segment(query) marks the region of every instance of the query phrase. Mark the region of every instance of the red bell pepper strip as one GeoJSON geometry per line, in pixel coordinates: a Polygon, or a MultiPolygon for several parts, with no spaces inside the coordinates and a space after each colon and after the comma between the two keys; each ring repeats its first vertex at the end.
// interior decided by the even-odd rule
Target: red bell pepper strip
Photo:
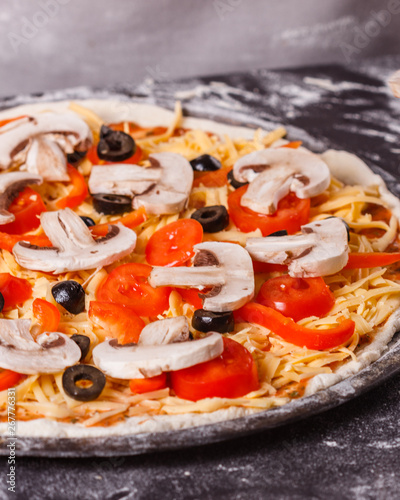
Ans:
{"type": "Polygon", "coordinates": [[[69,194],[65,197],[60,199],[56,204],[57,209],[74,208],[81,204],[85,199],[88,195],[88,188],[84,179],[83,175],[75,168],[68,164],[67,167],[67,172],[70,178],[70,182],[72,183],[72,189],[69,194]]]}
{"type": "Polygon", "coordinates": [[[378,253],[374,253],[350,253],[348,262],[345,267],[346,269],[369,268],[386,266],[394,263],[400,261],[400,253],[398,252],[389,253],[385,252],[378,253]]]}
{"type": "Polygon", "coordinates": [[[34,245],[41,247],[52,247],[52,244],[48,238],[44,235],[14,235],[16,234],[11,235],[6,233],[0,232],[0,249],[9,251],[11,253],[14,246],[17,242],[22,241],[26,241],[34,245]]]}
{"type": "Polygon", "coordinates": [[[269,307],[254,303],[249,303],[234,313],[236,321],[243,321],[258,324],[272,331],[286,341],[301,347],[305,346],[309,349],[318,350],[325,350],[335,348],[350,339],[354,332],[355,324],[351,319],[345,319],[337,326],[327,329],[312,329],[301,326],[294,322],[293,319],[286,317],[279,312],[269,307]]]}
{"type": "Polygon", "coordinates": [[[94,236],[103,236],[107,235],[109,226],[111,224],[115,224],[120,223],[129,228],[132,229],[136,227],[142,223],[146,221],[147,217],[144,207],[140,207],[140,208],[116,220],[109,223],[100,224],[93,226],[89,228],[94,236]]]}

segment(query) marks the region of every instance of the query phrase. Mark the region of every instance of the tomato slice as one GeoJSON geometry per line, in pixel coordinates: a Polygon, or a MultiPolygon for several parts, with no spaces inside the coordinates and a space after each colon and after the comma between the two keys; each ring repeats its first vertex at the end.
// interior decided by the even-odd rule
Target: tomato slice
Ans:
{"type": "Polygon", "coordinates": [[[24,376],[23,374],[18,373],[11,370],[4,370],[0,371],[0,391],[3,391],[8,389],[17,385],[24,376]]]}
{"type": "Polygon", "coordinates": [[[193,401],[197,401],[201,399],[214,397],[231,398],[241,397],[252,391],[257,390],[259,386],[257,368],[255,363],[249,351],[240,344],[233,340],[228,338],[223,338],[224,346],[224,351],[220,356],[210,361],[177,371],[171,372],[171,385],[177,396],[181,398],[193,401]]]}
{"type": "Polygon", "coordinates": [[[86,157],[93,165],[97,165],[103,163],[99,158],[97,154],[97,144],[93,144],[89,149],[87,152],[86,157]]]}
{"type": "Polygon", "coordinates": [[[82,174],[76,169],[72,166],[68,164],[67,167],[67,172],[70,178],[70,181],[72,185],[72,188],[69,194],[65,197],[57,201],[56,205],[58,209],[63,209],[68,207],[72,209],[78,206],[85,200],[88,195],[88,188],[86,184],[85,180],[82,174]]]}
{"type": "Polygon", "coordinates": [[[146,212],[144,207],[140,207],[140,208],[120,218],[109,223],[100,224],[93,226],[89,228],[94,236],[104,236],[108,234],[110,224],[115,224],[120,223],[129,228],[133,229],[139,225],[146,221],[147,217],[146,212]]]}
{"type": "Polygon", "coordinates": [[[296,197],[294,193],[290,193],[279,202],[278,207],[275,213],[271,215],[257,213],[246,207],[241,206],[240,201],[249,186],[242,186],[229,195],[228,200],[229,213],[232,220],[239,229],[244,232],[250,232],[259,228],[264,237],[276,231],[287,229],[289,234],[293,234],[300,230],[300,227],[309,221],[310,199],[300,199],[296,197]]]}
{"type": "Polygon", "coordinates": [[[160,375],[148,378],[138,379],[132,379],[129,384],[130,390],[134,393],[140,394],[159,390],[167,387],[167,374],[163,372],[160,375]]]}
{"type": "Polygon", "coordinates": [[[202,309],[203,305],[202,300],[199,296],[199,293],[205,294],[207,290],[201,290],[194,288],[175,288],[177,292],[181,295],[182,299],[193,306],[197,309],[202,309]]]}
{"type": "Polygon", "coordinates": [[[193,246],[201,242],[203,235],[203,229],[200,223],[193,219],[180,219],[165,226],[154,233],[150,238],[147,244],[145,253],[147,262],[153,266],[178,266],[183,264],[189,260],[194,254],[193,246]]]}
{"type": "Polygon", "coordinates": [[[37,229],[40,224],[40,219],[39,217],[42,212],[46,211],[46,207],[42,199],[38,193],[29,187],[26,187],[13,201],[8,208],[8,211],[15,215],[15,220],[12,222],[1,226],[1,231],[10,234],[20,234],[37,229]]]}
{"type": "Polygon", "coordinates": [[[59,325],[60,319],[60,313],[56,306],[45,300],[40,298],[37,298],[33,301],[32,306],[33,314],[40,324],[42,328],[42,332],[53,332],[57,331],[59,325]]]}
{"type": "Polygon", "coordinates": [[[301,347],[305,346],[309,349],[318,350],[324,350],[333,348],[338,346],[350,339],[354,332],[355,324],[352,320],[348,319],[344,320],[336,326],[328,329],[312,329],[301,326],[296,323],[290,318],[284,316],[279,312],[271,308],[255,303],[248,303],[240,309],[234,312],[236,321],[244,321],[258,324],[272,331],[286,341],[301,347]]]}
{"type": "Polygon", "coordinates": [[[145,325],[144,321],[137,315],[133,308],[120,305],[109,302],[97,301],[91,301],[89,306],[88,317],[94,324],[106,330],[108,335],[118,339],[118,344],[137,343],[141,332],[145,325]]]}
{"type": "Polygon", "coordinates": [[[26,241],[34,245],[41,247],[52,247],[52,244],[48,238],[44,235],[11,235],[4,233],[0,232],[0,249],[9,251],[11,253],[14,246],[17,242],[22,241],[26,241]]]}
{"type": "Polygon", "coordinates": [[[396,262],[400,261],[400,253],[398,252],[389,253],[385,252],[378,253],[369,253],[349,253],[349,259],[344,269],[351,269],[381,267],[392,264],[396,262]]]}
{"type": "Polygon", "coordinates": [[[0,273],[0,292],[3,296],[4,300],[4,308],[13,308],[21,304],[27,300],[32,296],[32,288],[28,281],[21,278],[15,277],[8,273],[0,273]]]}
{"type": "Polygon", "coordinates": [[[218,170],[205,173],[200,176],[196,176],[196,177],[193,183],[193,187],[197,187],[201,185],[201,184],[206,187],[221,187],[227,184],[227,176],[232,167],[223,167],[218,170]]]}
{"type": "Polygon", "coordinates": [[[333,306],[335,301],[334,295],[321,277],[311,278],[294,278],[288,275],[284,275],[267,280],[262,286],[256,298],[256,302],[265,306],[270,307],[282,313],[283,315],[291,318],[295,321],[311,316],[316,316],[321,317],[327,314],[333,306]]]}
{"type": "Polygon", "coordinates": [[[169,308],[169,296],[172,288],[167,287],[158,287],[157,289],[150,286],[147,279],[152,269],[151,267],[145,264],[129,263],[120,266],[114,269],[100,286],[97,292],[97,299],[101,301],[111,302],[129,307],[133,309],[135,313],[141,316],[156,316],[162,313],[169,308]]]}

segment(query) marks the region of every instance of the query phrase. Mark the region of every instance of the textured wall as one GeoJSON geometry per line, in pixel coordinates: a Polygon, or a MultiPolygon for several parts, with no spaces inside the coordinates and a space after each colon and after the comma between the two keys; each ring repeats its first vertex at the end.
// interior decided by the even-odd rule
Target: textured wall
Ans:
{"type": "Polygon", "coordinates": [[[333,62],[351,62],[356,64],[358,59],[381,52],[396,53],[400,46],[398,33],[400,26],[400,0],[272,0],[80,0],[0,0],[0,95],[6,95],[80,85],[102,86],[125,81],[137,83],[147,77],[160,80],[265,67],[271,68],[333,62]]]}

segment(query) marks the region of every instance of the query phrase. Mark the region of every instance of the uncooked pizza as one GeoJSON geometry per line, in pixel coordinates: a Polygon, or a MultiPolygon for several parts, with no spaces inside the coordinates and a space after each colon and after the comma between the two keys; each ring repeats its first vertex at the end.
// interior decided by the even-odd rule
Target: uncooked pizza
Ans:
{"type": "Polygon", "coordinates": [[[399,325],[400,291],[398,228],[400,203],[361,159],[344,151],[311,152],[295,139],[287,141],[284,127],[269,131],[227,126],[211,121],[183,117],[178,102],[174,113],[152,106],[125,102],[87,101],[26,105],[0,113],[0,376],[1,432],[6,433],[8,389],[15,388],[18,435],[73,437],[151,432],[188,427],[235,418],[290,403],[349,377],[380,357],[399,325]]]}

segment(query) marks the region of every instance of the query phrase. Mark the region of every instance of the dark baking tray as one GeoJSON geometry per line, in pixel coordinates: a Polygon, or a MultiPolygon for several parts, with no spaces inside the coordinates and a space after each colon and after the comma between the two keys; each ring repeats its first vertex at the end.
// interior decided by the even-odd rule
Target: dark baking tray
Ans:
{"type": "MultiPolygon", "coordinates": [[[[185,114],[207,118],[230,124],[271,129],[283,123],[288,130],[290,139],[302,139],[305,145],[317,152],[329,148],[345,149],[358,155],[383,177],[394,194],[400,196],[398,143],[400,104],[391,94],[384,82],[391,71],[382,66],[365,67],[358,71],[339,66],[328,66],[281,71],[261,71],[170,82],[146,82],[140,86],[122,85],[107,90],[80,88],[0,99],[0,110],[21,104],[69,99],[95,98],[152,103],[172,109],[177,96],[182,99],[185,114]]],[[[354,376],[309,397],[294,401],[284,406],[245,417],[209,425],[176,431],[81,439],[18,437],[18,456],[67,457],[133,455],[156,451],[177,449],[221,441],[284,425],[330,409],[358,396],[400,371],[400,335],[396,334],[385,353],[375,362],[354,376]]],[[[8,455],[7,442],[4,438],[0,440],[0,454],[8,455]]]]}

